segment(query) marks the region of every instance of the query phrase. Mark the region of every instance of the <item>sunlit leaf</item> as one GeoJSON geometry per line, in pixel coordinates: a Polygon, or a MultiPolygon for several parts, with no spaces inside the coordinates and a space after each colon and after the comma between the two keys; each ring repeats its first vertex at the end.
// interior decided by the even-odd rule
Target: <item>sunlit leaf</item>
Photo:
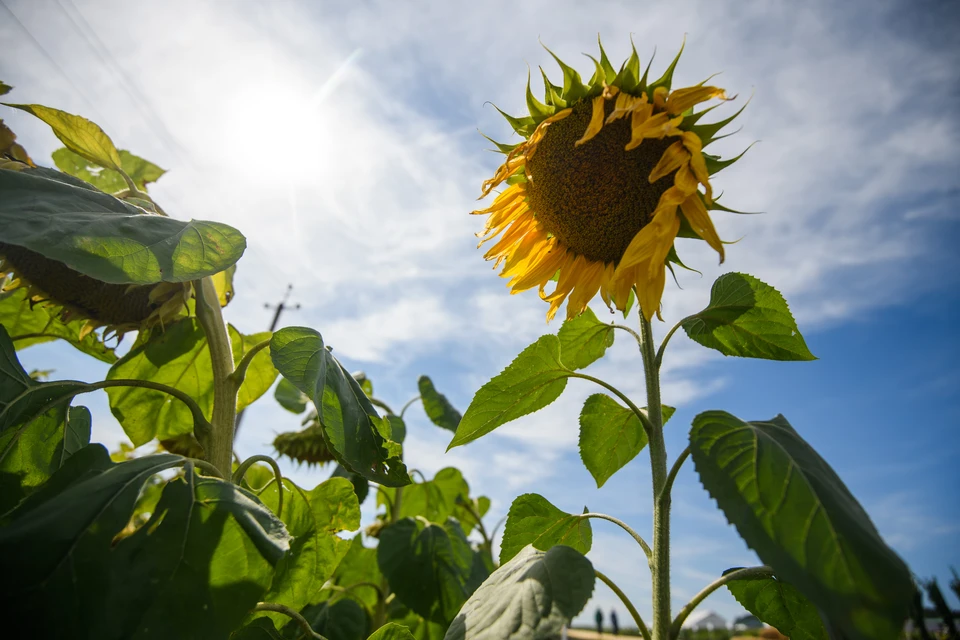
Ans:
{"type": "MultiPolygon", "coordinates": [[[[243,382],[238,393],[237,406],[238,411],[247,407],[268,391],[278,376],[277,369],[273,366],[268,347],[259,351],[252,360],[248,368],[243,382]]],[[[239,362],[243,356],[253,347],[265,341],[270,340],[272,334],[268,331],[249,335],[242,335],[233,325],[228,325],[228,330],[235,363],[239,362]]]]}
{"type": "Polygon", "coordinates": [[[299,390],[295,385],[285,378],[281,377],[275,391],[274,396],[278,403],[284,408],[296,414],[300,414],[305,411],[310,400],[308,396],[299,390]]]}
{"type": "MultiPolygon", "coordinates": [[[[116,193],[129,187],[119,172],[111,169],[103,169],[100,165],[89,160],[67,148],[62,148],[52,152],[52,158],[56,166],[65,173],[90,183],[98,189],[107,193],[116,193]]],[[[140,191],[146,191],[147,184],[155,182],[166,172],[156,165],[125,150],[119,150],[120,163],[122,168],[134,182],[140,191]]]]}
{"type": "Polygon", "coordinates": [[[744,422],[723,411],[707,411],[695,417],[690,435],[690,450],[702,483],[746,542],[773,571],[809,598],[846,637],[855,640],[877,640],[899,637],[915,589],[911,575],[905,564],[883,541],[869,517],[830,466],[799,435],[782,415],[765,422],[744,422]]]}
{"type": "Polygon", "coordinates": [[[558,333],[560,344],[560,358],[564,365],[570,369],[575,370],[585,368],[603,356],[607,348],[613,345],[614,339],[614,329],[611,324],[600,322],[593,311],[589,307],[577,317],[564,321],[558,333]]]}
{"type": "Polygon", "coordinates": [[[418,385],[424,410],[432,422],[439,427],[449,430],[455,433],[462,417],[459,411],[455,409],[445,396],[436,390],[431,379],[426,376],[419,376],[418,385]]]}
{"type": "Polygon", "coordinates": [[[788,583],[770,576],[730,581],[726,586],[731,593],[744,608],[763,622],[775,628],[782,634],[794,640],[828,640],[828,635],[815,605],[798,590],[788,583]]]}
{"type": "Polygon", "coordinates": [[[3,104],[22,110],[37,117],[49,125],[55,134],[66,146],[69,150],[102,167],[117,170],[121,168],[121,161],[118,151],[109,137],[99,126],[85,118],[56,109],[35,104],[3,104]]]}
{"type": "Polygon", "coordinates": [[[544,552],[557,545],[565,545],[585,554],[590,550],[592,543],[592,531],[589,520],[562,511],[540,495],[531,493],[522,495],[515,499],[510,508],[501,542],[500,563],[504,564],[508,562],[529,544],[544,552]]]}

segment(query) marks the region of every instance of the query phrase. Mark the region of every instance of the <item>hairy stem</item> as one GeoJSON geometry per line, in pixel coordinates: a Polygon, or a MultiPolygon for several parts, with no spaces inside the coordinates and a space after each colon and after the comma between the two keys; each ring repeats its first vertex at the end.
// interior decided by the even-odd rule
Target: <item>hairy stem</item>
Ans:
{"type": "Polygon", "coordinates": [[[399,416],[402,419],[406,411],[412,404],[421,399],[421,396],[417,395],[402,406],[399,416]]]}
{"type": "Polygon", "coordinates": [[[671,494],[663,489],[667,486],[667,457],[662,428],[662,408],[660,395],[659,368],[656,362],[656,354],[651,325],[641,311],[639,315],[642,341],[641,348],[643,359],[647,397],[647,414],[651,423],[649,438],[653,494],[653,554],[651,558],[653,619],[652,640],[667,640],[671,622],[670,583],[670,522],[669,517],[671,494]]]}
{"type": "Polygon", "coordinates": [[[651,640],[650,633],[638,612],[632,603],[622,590],[609,578],[598,570],[595,570],[596,577],[603,582],[618,596],[633,618],[644,640],[651,640]]]}
{"type": "Polygon", "coordinates": [[[271,340],[267,339],[251,347],[242,357],[230,377],[238,389],[242,385],[249,367],[254,357],[262,350],[270,346],[271,340]]]}
{"type": "Polygon", "coordinates": [[[671,468],[662,491],[669,494],[676,477],[682,465],[691,453],[690,447],[688,445],[678,457],[671,468]]]}
{"type": "Polygon", "coordinates": [[[241,483],[248,469],[256,462],[265,462],[271,466],[278,486],[278,505],[276,514],[279,519],[282,515],[283,499],[283,480],[281,471],[276,460],[269,455],[253,455],[239,465],[232,478],[232,482],[237,485],[241,483]]]}
{"type": "Polygon", "coordinates": [[[634,538],[634,539],[642,548],[649,562],[652,555],[652,550],[639,534],[624,522],[616,518],[606,514],[600,513],[587,513],[576,516],[580,518],[593,518],[606,520],[618,525],[634,538]]]}
{"type": "Polygon", "coordinates": [[[295,621],[307,635],[315,640],[328,640],[326,637],[314,631],[307,620],[298,612],[284,605],[273,603],[259,602],[254,609],[256,611],[266,611],[280,613],[289,617],[295,621]]]}
{"type": "Polygon", "coordinates": [[[657,350],[654,362],[658,369],[661,365],[666,347],[669,341],[676,332],[684,323],[693,318],[696,314],[684,318],[674,325],[665,336],[658,350],[657,350]]]}
{"type": "Polygon", "coordinates": [[[773,569],[768,566],[759,566],[734,570],[722,576],[705,587],[685,606],[681,610],[673,621],[670,630],[670,638],[678,638],[683,623],[692,611],[708,596],[719,588],[732,581],[740,579],[747,579],[761,577],[766,577],[774,575],[773,569]]]}
{"type": "Polygon", "coordinates": [[[214,383],[214,404],[212,418],[212,431],[208,443],[201,442],[206,450],[206,459],[227,476],[232,468],[233,441],[236,418],[236,404],[239,387],[230,376],[234,373],[234,361],[227,329],[224,323],[218,298],[213,282],[209,277],[194,282],[197,318],[205,333],[211,358],[214,383]]]}

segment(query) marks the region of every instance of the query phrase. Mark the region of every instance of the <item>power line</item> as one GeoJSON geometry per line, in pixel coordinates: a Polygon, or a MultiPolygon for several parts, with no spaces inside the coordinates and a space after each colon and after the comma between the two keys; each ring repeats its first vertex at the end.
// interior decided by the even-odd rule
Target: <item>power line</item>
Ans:
{"type": "Polygon", "coordinates": [[[97,116],[101,122],[105,122],[104,116],[97,108],[94,103],[87,95],[71,78],[37,39],[6,4],[4,0],[0,0],[0,4],[22,31],[47,60],[60,74],[86,103],[97,116]]]}
{"type": "Polygon", "coordinates": [[[62,0],[57,0],[58,9],[68,18],[74,30],[82,37],[104,66],[109,67],[119,80],[119,84],[143,116],[152,132],[162,144],[178,156],[181,161],[191,164],[189,153],[179,142],[133,80],[126,73],[115,57],[77,7],[71,0],[66,0],[83,25],[77,22],[63,4],[62,0]]]}

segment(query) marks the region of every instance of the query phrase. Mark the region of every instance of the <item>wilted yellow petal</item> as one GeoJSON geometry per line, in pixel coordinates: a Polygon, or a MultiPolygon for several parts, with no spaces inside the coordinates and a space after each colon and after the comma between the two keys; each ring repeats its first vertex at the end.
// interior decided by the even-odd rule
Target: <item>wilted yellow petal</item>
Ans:
{"type": "Polygon", "coordinates": [[[720,262],[724,262],[724,248],[708,213],[698,194],[693,194],[681,203],[680,207],[683,214],[693,230],[713,248],[720,254],[720,262]]]}
{"type": "Polygon", "coordinates": [[[579,146],[594,137],[602,129],[604,118],[605,100],[602,96],[598,96],[592,99],[592,113],[590,122],[583,136],[574,145],[579,146]]]}
{"type": "Polygon", "coordinates": [[[660,160],[649,176],[649,182],[653,183],[677,169],[688,161],[690,153],[684,148],[683,143],[679,141],[674,143],[665,150],[660,160]]]}
{"type": "Polygon", "coordinates": [[[682,88],[672,92],[666,99],[666,108],[668,112],[675,115],[683,112],[699,103],[709,100],[715,97],[725,98],[725,91],[717,87],[705,86],[682,88]]]}

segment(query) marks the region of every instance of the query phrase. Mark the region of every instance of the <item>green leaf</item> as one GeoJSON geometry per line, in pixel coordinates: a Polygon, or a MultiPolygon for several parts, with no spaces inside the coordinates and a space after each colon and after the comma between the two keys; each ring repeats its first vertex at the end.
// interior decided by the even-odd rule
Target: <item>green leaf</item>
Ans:
{"type": "MultiPolygon", "coordinates": [[[[134,379],[152,381],[184,391],[195,400],[209,421],[212,414],[214,385],[211,360],[203,330],[196,318],[189,317],[168,325],[164,332],[156,332],[146,341],[136,346],[109,370],[107,379],[134,379]]],[[[164,392],[138,387],[112,387],[107,390],[111,411],[135,446],[140,446],[156,437],[163,440],[192,432],[194,427],[192,414],[185,404],[164,392]]]]}
{"type": "MultiPolygon", "coordinates": [[[[362,542],[363,536],[358,534],[350,542],[350,546],[336,570],[332,579],[333,583],[345,589],[363,583],[379,585],[383,578],[378,565],[376,549],[364,547],[362,542]]],[[[346,595],[357,601],[366,607],[371,614],[377,605],[378,599],[376,590],[368,586],[357,586],[348,591],[346,595]]]]}
{"type": "Polygon", "coordinates": [[[557,334],[560,342],[560,358],[565,365],[572,370],[583,369],[603,357],[607,348],[614,344],[614,329],[611,324],[603,323],[598,320],[593,310],[588,307],[583,313],[574,318],[565,320],[557,334]]]}
{"type": "MultiPolygon", "coordinates": [[[[358,603],[351,599],[331,600],[308,606],[301,612],[315,632],[330,640],[365,640],[370,626],[368,615],[358,603]]],[[[303,632],[301,627],[294,621],[288,621],[285,626],[286,636],[292,638],[301,638],[303,632]]],[[[283,617],[286,621],[290,619],[283,617]]]]}
{"type": "Polygon", "coordinates": [[[271,620],[265,617],[261,617],[254,620],[248,624],[233,632],[230,636],[230,640],[283,640],[283,637],[279,634],[271,620]]]}
{"type": "Polygon", "coordinates": [[[311,398],[316,408],[325,437],[338,462],[347,469],[386,486],[402,486],[410,483],[403,460],[393,450],[400,446],[384,438],[375,424],[382,420],[357,382],[342,366],[324,345],[321,335],[312,329],[291,326],[274,333],[270,349],[274,365],[280,373],[311,398]]]}
{"type": "MultiPolygon", "coordinates": [[[[278,370],[274,367],[267,347],[256,354],[249,365],[243,382],[238,393],[237,410],[242,410],[251,404],[268,391],[278,376],[278,370]]],[[[242,335],[233,325],[228,325],[228,330],[235,363],[239,362],[242,357],[253,347],[260,343],[270,339],[272,334],[268,331],[249,335],[242,335]]]]}
{"type": "MultiPolygon", "coordinates": [[[[458,469],[449,467],[437,472],[433,480],[404,486],[397,519],[421,516],[432,522],[442,523],[455,514],[463,522],[459,515],[458,499],[469,499],[469,486],[458,469]]],[[[386,488],[378,492],[377,499],[378,506],[396,503],[396,489],[386,488]]]]}
{"type": "Polygon", "coordinates": [[[229,482],[189,474],[184,478],[167,483],[149,522],[129,537],[122,540],[110,554],[111,580],[103,605],[102,629],[92,637],[157,638],[184,637],[184,629],[197,638],[224,638],[239,625],[264,594],[276,564],[289,547],[290,537],[279,520],[252,495],[229,482]]]}
{"type": "Polygon", "coordinates": [[[108,348],[96,332],[89,332],[81,339],[86,320],[81,318],[66,323],[62,322],[56,314],[52,314],[44,304],[31,304],[26,289],[19,288],[9,292],[0,292],[0,324],[6,328],[16,348],[20,350],[33,345],[59,339],[64,340],[80,351],[109,364],[116,362],[117,358],[112,348],[108,348]]]}
{"type": "Polygon", "coordinates": [[[52,128],[55,135],[72,151],[86,159],[102,167],[116,170],[121,168],[121,160],[118,152],[110,138],[99,126],[85,118],[56,109],[35,104],[14,104],[4,103],[5,105],[22,110],[39,118],[52,128]]]}
{"type": "Polygon", "coordinates": [[[416,640],[415,638],[406,627],[396,623],[387,623],[368,638],[368,640],[416,640]]]}
{"type": "MultiPolygon", "coordinates": [[[[351,546],[351,542],[337,536],[340,532],[357,530],[360,525],[360,507],[352,484],[346,478],[331,478],[305,493],[290,480],[284,479],[284,502],[281,517],[294,541],[289,551],[277,566],[275,575],[268,591],[263,599],[269,602],[285,605],[297,611],[317,600],[324,583],[329,579],[351,546]]],[[[275,482],[259,495],[262,501],[276,513],[278,506],[278,490],[275,482]]],[[[285,617],[280,614],[264,612],[266,616],[281,624],[287,623],[285,617]]]]}
{"type": "Polygon", "coordinates": [[[462,417],[459,411],[455,409],[445,396],[436,391],[432,381],[429,377],[422,375],[418,380],[418,385],[424,409],[427,415],[434,424],[455,433],[462,417]]]}
{"type": "Polygon", "coordinates": [[[690,435],[690,449],[700,480],[750,547],[754,549],[762,561],[773,568],[777,576],[797,587],[851,640],[898,638],[915,589],[910,572],[901,559],[884,543],[870,519],[831,467],[801,438],[782,415],[766,422],[744,422],[723,411],[708,411],[695,417],[690,435]]]}
{"type": "Polygon", "coordinates": [[[772,577],[765,577],[730,581],[726,586],[731,593],[744,608],[763,622],[775,628],[782,634],[794,640],[828,640],[828,635],[815,605],[808,600],[802,593],[790,584],[772,577]]]}
{"type": "MultiPolygon", "coordinates": [[[[127,184],[119,172],[111,169],[104,169],[98,164],[90,161],[67,148],[62,148],[52,152],[52,158],[55,164],[61,171],[91,184],[101,191],[108,193],[114,193],[128,188],[127,184]]],[[[157,181],[166,171],[154,164],[125,150],[120,150],[119,155],[121,167],[135,183],[139,190],[146,191],[146,185],[157,181]]]]}
{"type": "Polygon", "coordinates": [[[392,590],[400,601],[421,616],[439,623],[448,624],[455,616],[471,593],[468,588],[473,566],[473,552],[458,522],[450,518],[443,526],[420,519],[405,518],[386,527],[381,531],[377,554],[378,563],[392,590]]]}
{"type": "Polygon", "coordinates": [[[682,326],[690,338],[704,346],[717,350],[725,355],[780,360],[812,360],[817,359],[809,351],[785,300],[777,290],[749,275],[737,273],[729,273],[719,277],[712,287],[710,303],[704,310],[684,320],[682,326]]]}
{"type": "Polygon", "coordinates": [[[564,546],[555,546],[546,552],[538,551],[532,545],[525,548],[494,572],[477,590],[465,604],[445,635],[445,640],[466,640],[522,638],[548,638],[558,635],[562,626],[568,623],[582,611],[593,591],[595,576],[594,570],[589,560],[574,549],[564,546]]]}
{"type": "Polygon", "coordinates": [[[274,397],[281,406],[291,412],[297,414],[302,414],[306,409],[307,405],[310,401],[309,397],[299,390],[295,385],[285,378],[281,377],[275,390],[274,397]]]}
{"type": "Polygon", "coordinates": [[[0,172],[0,227],[4,230],[3,243],[22,247],[63,263],[74,270],[103,282],[115,284],[152,284],[160,282],[186,282],[215,274],[236,263],[246,247],[245,238],[235,229],[220,223],[200,221],[184,222],[163,216],[146,214],[140,209],[87,186],[79,187],[72,178],[55,171],[40,169],[0,172]]]}
{"type": "Polygon", "coordinates": [[[464,416],[448,449],[473,441],[506,423],[545,407],[558,398],[564,389],[570,372],[560,361],[560,340],[555,335],[545,335],[522,351],[506,369],[483,386],[474,397],[464,416]]]}
{"type": "Polygon", "coordinates": [[[629,409],[623,407],[611,398],[603,394],[594,394],[587,398],[580,415],[580,428],[579,448],[582,461],[595,480],[599,489],[617,471],[633,459],[647,445],[647,436],[638,417],[629,409]]]}
{"type": "Polygon", "coordinates": [[[221,307],[227,306],[234,296],[234,289],[233,282],[236,271],[236,263],[224,270],[210,276],[217,293],[219,302],[221,307]]]}
{"type": "MultiPolygon", "coordinates": [[[[118,464],[112,463],[106,450],[100,445],[89,445],[71,456],[50,480],[4,517],[8,525],[0,529],[0,570],[5,579],[0,587],[0,596],[6,605],[31,618],[31,633],[36,637],[72,637],[78,629],[92,629],[95,621],[103,612],[103,598],[109,583],[109,572],[105,570],[114,537],[128,522],[142,485],[154,474],[182,464],[183,458],[167,454],[148,456],[118,464]]],[[[92,632],[91,637],[105,637],[92,632]]]]}
{"type": "Polygon", "coordinates": [[[590,550],[592,542],[592,530],[588,519],[564,512],[539,495],[531,493],[522,495],[515,499],[510,508],[501,542],[500,559],[501,566],[508,562],[529,544],[543,552],[557,545],[564,545],[571,547],[584,554],[590,550]]]}
{"type": "Polygon", "coordinates": [[[361,475],[347,471],[342,465],[337,464],[330,477],[339,477],[347,479],[352,485],[359,504],[363,504],[369,492],[370,485],[368,480],[361,475]]]}
{"type": "Polygon", "coordinates": [[[65,424],[65,428],[62,442],[59,446],[59,455],[57,456],[58,468],[71,456],[81,449],[90,444],[92,424],[92,418],[89,410],[82,406],[68,408],[65,424]]]}

